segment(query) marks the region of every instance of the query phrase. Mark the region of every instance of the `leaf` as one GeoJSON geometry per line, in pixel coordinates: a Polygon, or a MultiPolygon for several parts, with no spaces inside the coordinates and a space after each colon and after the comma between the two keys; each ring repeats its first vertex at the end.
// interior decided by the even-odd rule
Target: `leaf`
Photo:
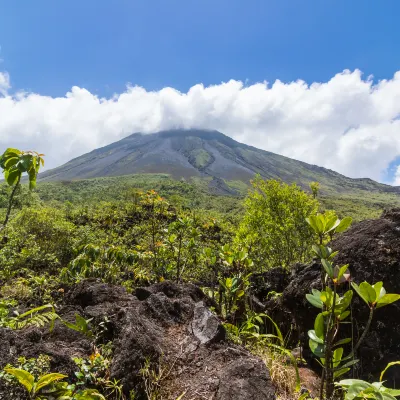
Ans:
{"type": "Polygon", "coordinates": [[[346,339],[342,339],[335,343],[334,346],[336,346],[346,344],[351,342],[353,340],[350,338],[344,338],[346,339]]]}
{"type": "Polygon", "coordinates": [[[51,374],[47,374],[39,378],[38,382],[36,384],[36,392],[45,387],[56,381],[66,378],[67,378],[67,375],[65,375],[57,373],[49,373],[51,374]]]}
{"type": "Polygon", "coordinates": [[[348,268],[349,265],[347,264],[345,265],[344,265],[338,269],[338,272],[336,277],[340,283],[342,283],[346,281],[346,280],[347,279],[343,278],[345,274],[348,275],[350,275],[348,268]]]}
{"type": "Polygon", "coordinates": [[[315,307],[322,309],[323,307],[323,303],[320,298],[320,296],[317,297],[317,296],[310,294],[306,294],[306,298],[309,302],[311,304],[315,307]]]}
{"type": "Polygon", "coordinates": [[[343,355],[343,351],[344,351],[342,347],[338,347],[340,348],[336,348],[333,353],[333,366],[336,367],[338,366],[341,360],[343,355]]]}
{"type": "Polygon", "coordinates": [[[370,305],[368,301],[368,298],[364,297],[364,294],[362,293],[360,288],[356,283],[352,282],[351,281],[351,285],[352,287],[361,298],[364,302],[366,302],[368,306],[370,305]]]}
{"type": "MultiPolygon", "coordinates": [[[[367,382],[357,379],[344,379],[346,380],[341,380],[338,384],[343,387],[346,388],[350,387],[351,386],[360,384],[361,385],[367,382]]],[[[368,382],[367,385],[368,386],[369,386],[368,382]]]]}
{"type": "Polygon", "coordinates": [[[367,282],[362,282],[360,285],[360,290],[363,295],[368,301],[369,304],[373,304],[375,301],[377,296],[373,287],[367,282]]]}
{"type": "Polygon", "coordinates": [[[272,324],[273,324],[279,338],[279,339],[281,346],[284,346],[284,341],[283,336],[281,332],[281,331],[278,326],[275,322],[270,316],[265,314],[264,316],[269,319],[272,324]]]}
{"type": "Polygon", "coordinates": [[[342,219],[337,227],[336,226],[335,232],[337,233],[341,233],[345,231],[349,228],[352,223],[352,218],[350,217],[346,217],[342,219]]]}
{"type": "Polygon", "coordinates": [[[313,330],[309,330],[308,333],[309,338],[315,342],[317,343],[324,344],[324,340],[316,335],[316,332],[313,330]]]}
{"type": "Polygon", "coordinates": [[[321,227],[321,223],[318,218],[318,216],[313,215],[308,218],[306,218],[306,221],[314,231],[316,234],[322,233],[321,227]]]}
{"type": "Polygon", "coordinates": [[[394,365],[400,365],[400,361],[396,361],[388,363],[384,370],[381,373],[380,377],[380,381],[381,381],[383,380],[383,376],[388,369],[394,365]]]}
{"type": "Polygon", "coordinates": [[[376,304],[376,308],[380,308],[384,306],[388,305],[400,299],[400,295],[398,294],[386,294],[380,298],[377,302],[376,304]]]}
{"type": "Polygon", "coordinates": [[[19,383],[25,387],[29,393],[31,393],[34,385],[34,378],[29,372],[22,369],[9,368],[5,368],[5,372],[13,376],[17,379],[19,383]]]}
{"type": "Polygon", "coordinates": [[[327,275],[331,278],[333,278],[333,268],[332,263],[325,259],[322,259],[321,261],[325,271],[326,271],[327,275]]]}
{"type": "Polygon", "coordinates": [[[339,225],[341,221],[338,219],[337,219],[336,215],[334,215],[330,217],[326,224],[325,228],[325,232],[328,233],[334,230],[335,230],[336,227],[339,226],[339,225]]]}
{"type": "Polygon", "coordinates": [[[309,341],[309,346],[312,352],[318,357],[323,358],[325,355],[325,347],[323,344],[319,343],[316,342],[311,339],[309,341]]]}
{"type": "Polygon", "coordinates": [[[9,186],[12,186],[17,183],[21,176],[21,172],[15,169],[14,169],[10,171],[5,175],[6,179],[7,182],[9,186]]]}
{"type": "Polygon", "coordinates": [[[319,313],[316,318],[314,323],[314,327],[315,333],[317,336],[317,337],[322,338],[324,337],[324,318],[322,313],[319,313]]]}
{"type": "Polygon", "coordinates": [[[350,371],[350,368],[342,368],[334,372],[334,377],[335,379],[343,375],[349,371],[350,371]]]}
{"type": "Polygon", "coordinates": [[[342,313],[339,313],[341,314],[337,317],[341,320],[339,321],[342,321],[347,318],[350,314],[350,311],[345,311],[342,313]]]}
{"type": "MultiPolygon", "coordinates": [[[[339,368],[342,368],[349,367],[358,363],[360,361],[357,359],[353,359],[355,360],[352,360],[346,363],[339,368]]],[[[337,368],[333,369],[335,370],[339,369],[337,368]]],[[[345,357],[342,361],[346,359],[345,357]]]]}

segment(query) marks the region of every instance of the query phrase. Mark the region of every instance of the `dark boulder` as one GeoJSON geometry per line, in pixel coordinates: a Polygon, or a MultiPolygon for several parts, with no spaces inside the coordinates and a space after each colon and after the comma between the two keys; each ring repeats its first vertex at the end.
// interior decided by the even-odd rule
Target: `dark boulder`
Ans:
{"type": "MultiPolygon", "coordinates": [[[[104,342],[111,341],[113,349],[110,372],[110,378],[120,380],[127,395],[132,388],[139,398],[145,398],[143,379],[141,371],[147,360],[155,371],[164,371],[165,377],[160,388],[162,398],[177,398],[184,392],[187,398],[198,398],[198,392],[205,398],[228,399],[244,399],[273,398],[274,390],[268,372],[263,363],[251,355],[248,351],[225,340],[225,331],[219,320],[206,306],[213,303],[195,285],[179,284],[166,281],[137,291],[138,297],[129,294],[123,287],[108,285],[91,279],[72,286],[66,294],[63,307],[58,313],[65,319],[73,323],[76,313],[86,318],[92,318],[92,325],[97,328],[101,322],[101,330],[95,328],[98,337],[102,337],[104,342]]],[[[67,374],[73,380],[76,369],[71,357],[88,357],[94,350],[89,339],[82,334],[68,328],[58,320],[53,333],[47,328],[29,328],[19,331],[0,329],[0,369],[8,363],[15,363],[17,356],[36,357],[40,354],[49,354],[52,360],[51,371],[67,374]]],[[[26,400],[24,393],[0,384],[0,399],[26,400]]]]}
{"type": "Polygon", "coordinates": [[[229,400],[233,399],[240,400],[275,400],[275,390],[270,384],[270,378],[269,373],[264,363],[257,358],[247,358],[236,360],[227,364],[220,373],[220,377],[221,381],[215,399],[218,400],[229,400]]]}
{"type": "MultiPolygon", "coordinates": [[[[389,293],[400,293],[400,209],[384,212],[380,219],[363,221],[355,225],[331,243],[333,249],[340,252],[334,261],[340,265],[349,264],[352,279],[358,283],[365,280],[372,284],[381,280],[389,293]]],[[[267,302],[267,311],[275,320],[284,332],[292,331],[292,346],[299,340],[305,348],[303,355],[311,360],[312,356],[308,350],[308,342],[307,331],[313,327],[314,319],[319,311],[308,303],[305,296],[313,288],[321,289],[320,271],[321,267],[317,262],[309,265],[296,265],[292,271],[290,281],[280,297],[267,302]]],[[[380,373],[388,362],[400,360],[400,301],[386,307],[376,310],[371,329],[359,351],[360,362],[357,367],[356,372],[359,377],[367,379],[378,379],[380,373]]],[[[368,318],[369,308],[355,295],[353,299],[354,335],[356,340],[362,333],[368,318]]],[[[400,368],[393,368],[384,376],[388,379],[400,381],[400,368]]]]}

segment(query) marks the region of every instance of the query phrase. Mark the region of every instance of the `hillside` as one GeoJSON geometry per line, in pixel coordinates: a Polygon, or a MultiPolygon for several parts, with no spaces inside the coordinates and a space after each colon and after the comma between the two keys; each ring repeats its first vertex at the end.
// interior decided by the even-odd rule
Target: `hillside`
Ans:
{"type": "Polygon", "coordinates": [[[355,193],[359,191],[382,193],[400,193],[400,188],[380,184],[369,179],[352,179],[327,169],[295,160],[240,143],[217,131],[191,130],[171,130],[150,134],[135,133],[119,141],[76,158],[57,168],[47,171],[39,176],[41,181],[68,181],[81,179],[139,174],[167,174],[176,179],[185,179],[204,178],[212,191],[222,194],[234,194],[238,192],[237,186],[244,188],[242,183],[247,184],[256,173],[266,178],[279,179],[289,183],[295,182],[306,188],[311,181],[319,181],[324,193],[355,193]]]}

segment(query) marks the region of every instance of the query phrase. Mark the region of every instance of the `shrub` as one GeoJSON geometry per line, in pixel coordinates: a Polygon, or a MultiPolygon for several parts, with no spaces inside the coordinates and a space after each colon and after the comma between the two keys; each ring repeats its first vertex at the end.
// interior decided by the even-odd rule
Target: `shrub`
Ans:
{"type": "Polygon", "coordinates": [[[249,255],[258,269],[270,268],[280,266],[287,267],[296,262],[303,262],[308,260],[311,254],[310,249],[313,242],[313,234],[306,222],[305,218],[316,213],[318,206],[318,202],[296,185],[290,185],[274,180],[264,180],[258,176],[252,183],[253,189],[248,195],[245,201],[245,214],[236,237],[236,246],[244,245],[248,250],[249,255]]]}

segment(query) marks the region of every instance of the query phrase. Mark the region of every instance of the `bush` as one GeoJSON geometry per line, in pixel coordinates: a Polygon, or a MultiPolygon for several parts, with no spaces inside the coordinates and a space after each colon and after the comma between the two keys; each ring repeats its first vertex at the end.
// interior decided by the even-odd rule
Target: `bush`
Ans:
{"type": "Polygon", "coordinates": [[[36,271],[40,271],[53,272],[58,268],[67,264],[72,259],[72,248],[74,229],[74,225],[66,220],[62,211],[53,208],[45,207],[40,208],[25,208],[16,215],[16,216],[10,223],[7,230],[7,240],[0,252],[0,262],[7,271],[16,272],[24,268],[36,271]]]}
{"type": "Polygon", "coordinates": [[[290,185],[274,180],[264,180],[258,176],[252,183],[253,189],[248,195],[245,201],[245,214],[238,231],[235,242],[237,246],[245,246],[256,268],[261,270],[279,266],[288,267],[293,263],[307,261],[310,257],[310,249],[313,242],[313,234],[305,220],[308,216],[315,214],[318,208],[318,202],[296,185],[290,185]]]}

